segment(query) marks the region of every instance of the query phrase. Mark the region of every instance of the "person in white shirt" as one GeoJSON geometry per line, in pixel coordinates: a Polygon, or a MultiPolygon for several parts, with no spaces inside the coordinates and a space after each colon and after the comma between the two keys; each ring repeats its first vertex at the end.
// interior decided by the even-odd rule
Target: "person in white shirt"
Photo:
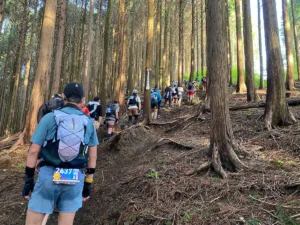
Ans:
{"type": "Polygon", "coordinates": [[[131,126],[132,122],[132,118],[134,117],[133,125],[137,124],[138,120],[139,112],[141,108],[141,100],[139,96],[138,97],[138,92],[137,90],[133,90],[133,92],[131,96],[129,98],[127,102],[128,108],[128,121],[127,125],[128,127],[131,126]]]}

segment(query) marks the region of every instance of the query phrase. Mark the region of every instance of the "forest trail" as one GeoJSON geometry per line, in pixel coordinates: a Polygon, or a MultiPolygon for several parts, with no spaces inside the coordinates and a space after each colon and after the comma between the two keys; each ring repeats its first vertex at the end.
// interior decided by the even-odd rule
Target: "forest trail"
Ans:
{"type": "MultiPolygon", "coordinates": [[[[74,224],[100,224],[138,225],[161,224],[260,224],[300,224],[299,209],[299,196],[297,183],[300,177],[299,156],[300,147],[298,145],[300,137],[299,133],[300,125],[293,126],[266,131],[261,120],[263,109],[253,109],[231,112],[234,134],[237,141],[249,151],[250,156],[242,159],[253,170],[230,173],[230,179],[222,179],[210,170],[189,176],[183,175],[187,171],[196,169],[208,160],[205,149],[209,144],[210,121],[209,114],[201,116],[201,120],[191,119],[183,123],[179,123],[196,114],[199,105],[186,105],[181,108],[163,108],[163,120],[158,122],[165,123],[175,121],[179,118],[179,122],[170,123],[162,126],[150,124],[149,128],[141,126],[133,127],[122,133],[119,138],[101,145],[99,149],[98,163],[92,197],[77,214],[74,224]],[[178,143],[193,148],[189,150],[168,143],[168,138],[178,143]],[[154,149],[153,147],[161,138],[165,138],[154,149]]],[[[0,224],[7,225],[24,225],[26,205],[21,196],[23,170],[28,146],[7,154],[7,158],[1,157],[0,194],[0,224]]],[[[231,103],[244,102],[246,96],[238,95],[231,95],[231,103]]],[[[57,224],[57,213],[50,217],[48,225],[57,224]]],[[[291,108],[296,117],[300,119],[299,106],[291,108]]]]}

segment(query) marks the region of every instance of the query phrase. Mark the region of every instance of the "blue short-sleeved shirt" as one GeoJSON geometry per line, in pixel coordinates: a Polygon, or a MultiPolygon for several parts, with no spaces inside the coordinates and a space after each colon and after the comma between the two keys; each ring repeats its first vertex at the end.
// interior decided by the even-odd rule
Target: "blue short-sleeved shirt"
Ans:
{"type": "MultiPolygon", "coordinates": [[[[57,126],[56,123],[53,112],[46,114],[42,119],[38,125],[31,139],[31,142],[40,146],[44,146],[42,145],[47,141],[52,140],[55,136],[57,126]]],[[[99,145],[99,144],[95,128],[94,127],[93,122],[90,118],[89,120],[86,129],[86,135],[85,133],[84,143],[91,147],[99,145]]],[[[71,107],[66,107],[59,110],[69,114],[81,115],[86,116],[83,112],[78,109],[71,107]]]]}

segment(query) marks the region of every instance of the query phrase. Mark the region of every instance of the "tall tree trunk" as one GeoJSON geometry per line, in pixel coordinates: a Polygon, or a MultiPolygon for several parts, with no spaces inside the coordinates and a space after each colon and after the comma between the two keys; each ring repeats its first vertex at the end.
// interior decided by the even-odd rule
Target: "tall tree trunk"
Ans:
{"type": "Polygon", "coordinates": [[[163,77],[163,86],[162,88],[164,92],[165,87],[169,85],[167,82],[167,57],[168,43],[168,39],[169,21],[169,11],[168,0],[165,0],[165,19],[164,42],[163,55],[162,59],[163,67],[163,73],[162,71],[163,77]]]}
{"type": "Polygon", "coordinates": [[[123,41],[124,41],[123,37],[124,19],[125,4],[125,0],[120,0],[119,3],[119,10],[118,29],[118,43],[117,41],[118,47],[118,53],[116,67],[116,71],[117,71],[114,83],[114,99],[119,99],[120,92],[121,78],[122,57],[123,53],[123,41]]]}
{"type": "Polygon", "coordinates": [[[19,103],[19,97],[20,89],[19,91],[20,83],[21,71],[22,63],[24,55],[26,38],[28,22],[28,0],[25,0],[24,3],[23,13],[22,16],[23,18],[21,23],[20,26],[17,51],[16,58],[13,70],[13,77],[12,82],[10,86],[10,92],[12,97],[8,103],[8,108],[10,112],[10,117],[7,124],[6,129],[6,133],[13,133],[17,131],[18,131],[18,129],[19,123],[15,122],[19,120],[18,109],[20,104],[19,103]]]}
{"type": "Polygon", "coordinates": [[[87,46],[85,56],[85,65],[83,77],[83,85],[86,95],[86,97],[87,99],[90,93],[89,86],[90,76],[89,78],[90,73],[89,73],[90,71],[91,51],[93,32],[94,14],[94,0],[90,0],[90,8],[89,23],[87,41],[87,46]]]}
{"type": "Polygon", "coordinates": [[[228,82],[229,86],[232,86],[232,59],[231,46],[231,42],[230,25],[230,12],[228,2],[228,0],[225,0],[226,10],[227,29],[227,38],[228,54],[228,82]]]}
{"type": "Polygon", "coordinates": [[[253,45],[252,32],[251,11],[250,0],[243,0],[243,12],[244,18],[243,22],[244,38],[244,48],[245,56],[246,76],[247,96],[247,101],[250,102],[256,100],[256,95],[254,77],[254,60],[253,45]]]}
{"type": "Polygon", "coordinates": [[[242,21],[241,23],[242,18],[241,11],[241,1],[243,0],[235,0],[236,21],[236,25],[237,43],[237,64],[238,70],[236,90],[237,93],[241,93],[246,92],[246,88],[244,76],[244,66],[243,47],[242,27],[242,21]]]}
{"type": "Polygon", "coordinates": [[[259,38],[259,52],[260,68],[260,84],[259,89],[263,89],[264,87],[263,69],[263,57],[262,50],[263,52],[262,43],[262,33],[261,28],[262,30],[261,22],[262,18],[261,17],[261,0],[257,0],[258,8],[258,30],[259,38]]]}
{"type": "Polygon", "coordinates": [[[196,30],[197,34],[196,33],[197,41],[197,67],[196,66],[197,73],[197,78],[201,77],[200,76],[200,66],[201,62],[200,53],[199,35],[199,8],[200,7],[196,6],[196,16],[197,32],[196,30]]]}
{"type": "Polygon", "coordinates": [[[53,94],[58,93],[60,82],[61,71],[62,65],[62,58],[64,46],[65,37],[66,25],[66,18],[67,4],[67,0],[58,0],[58,7],[60,7],[60,11],[58,27],[58,37],[55,56],[54,73],[53,77],[53,81],[51,90],[51,94],[53,94]]]}
{"type": "Polygon", "coordinates": [[[206,0],[201,0],[200,4],[201,6],[200,18],[201,30],[201,41],[200,39],[201,45],[201,60],[202,58],[201,63],[201,76],[204,77],[204,53],[205,55],[204,42],[204,12],[206,7],[206,3],[205,5],[204,2],[206,0]]]}
{"type": "Polygon", "coordinates": [[[126,82],[127,62],[127,53],[128,33],[128,25],[129,17],[130,1],[128,0],[126,0],[125,7],[124,23],[123,40],[123,45],[122,47],[123,49],[121,69],[120,80],[120,92],[118,97],[121,108],[121,113],[122,115],[125,110],[125,86],[126,82]]]}
{"type": "Polygon", "coordinates": [[[183,76],[183,60],[184,42],[184,0],[179,0],[179,47],[178,64],[178,87],[182,86],[183,76]]]}
{"type": "Polygon", "coordinates": [[[195,64],[195,7],[195,0],[192,0],[192,26],[191,43],[191,68],[189,81],[192,82],[194,80],[195,64]]]}
{"type": "Polygon", "coordinates": [[[146,77],[145,81],[144,98],[144,117],[143,115],[145,125],[149,125],[151,123],[150,98],[150,83],[152,70],[153,50],[153,41],[154,21],[154,0],[148,0],[148,26],[147,39],[146,58],[146,62],[145,73],[146,77]]]}
{"type": "Polygon", "coordinates": [[[5,7],[6,3],[6,0],[0,0],[0,35],[2,31],[2,28],[4,16],[5,7]]]}
{"type": "Polygon", "coordinates": [[[295,45],[296,59],[297,67],[298,77],[298,81],[300,81],[300,55],[299,50],[298,37],[297,33],[296,24],[295,13],[294,0],[291,0],[292,13],[293,23],[294,40],[295,45]]]}
{"type": "Polygon", "coordinates": [[[275,0],[263,0],[264,21],[265,31],[265,39],[267,55],[267,71],[268,75],[267,82],[267,92],[265,114],[265,124],[268,129],[272,129],[272,126],[289,124],[295,122],[295,119],[291,112],[290,112],[286,102],[286,91],[284,85],[284,72],[281,52],[280,49],[279,34],[277,20],[276,8],[276,4],[275,0]]]}
{"type": "Polygon", "coordinates": [[[27,116],[25,129],[24,130],[24,138],[26,142],[28,142],[34,131],[36,127],[37,123],[37,116],[39,108],[44,102],[45,98],[46,80],[47,80],[48,72],[50,65],[49,66],[50,59],[52,54],[51,54],[53,46],[53,38],[55,26],[57,0],[46,0],[44,13],[41,34],[41,38],[39,54],[38,65],[37,69],[34,83],[31,96],[29,112],[27,116]]]}
{"type": "Polygon", "coordinates": [[[112,2],[112,0],[108,0],[108,5],[106,17],[104,33],[104,51],[103,56],[104,54],[103,61],[103,65],[102,70],[103,68],[102,75],[102,87],[100,93],[100,95],[103,107],[104,113],[105,111],[107,96],[107,79],[109,75],[109,68],[108,57],[104,57],[108,55],[109,47],[110,30],[111,22],[112,2]]]}
{"type": "Polygon", "coordinates": [[[133,5],[131,15],[132,13],[131,24],[130,44],[129,66],[128,73],[127,92],[130,96],[132,92],[134,87],[134,83],[133,81],[134,77],[133,73],[134,69],[134,57],[135,53],[137,56],[137,52],[134,52],[135,47],[134,45],[136,40],[135,33],[135,22],[136,18],[135,13],[136,13],[135,6],[136,3],[132,3],[135,5],[133,5]]]}
{"type": "Polygon", "coordinates": [[[155,85],[157,85],[159,86],[160,75],[161,57],[161,16],[162,6],[162,2],[163,1],[159,0],[157,2],[157,14],[156,21],[157,19],[156,26],[156,56],[155,73],[155,85]]]}
{"type": "Polygon", "coordinates": [[[294,62],[293,53],[292,40],[291,27],[290,23],[289,12],[287,2],[287,0],[282,0],[283,15],[284,27],[286,54],[287,67],[286,78],[286,84],[287,90],[293,90],[294,88],[294,62]]]}
{"type": "Polygon", "coordinates": [[[82,1],[82,4],[84,4],[84,11],[81,22],[81,34],[79,48],[77,60],[77,64],[76,81],[78,82],[82,81],[81,77],[82,73],[83,60],[84,56],[83,52],[84,48],[84,44],[85,40],[84,41],[85,27],[85,21],[87,13],[87,6],[88,0],[83,1],[83,0],[82,1]]]}
{"type": "Polygon", "coordinates": [[[225,1],[213,0],[209,0],[207,3],[207,41],[207,56],[208,70],[210,81],[209,89],[212,94],[211,97],[211,121],[210,144],[210,153],[212,160],[212,166],[223,178],[227,177],[227,173],[225,172],[224,168],[234,171],[243,168],[244,164],[240,161],[235,152],[239,150],[238,146],[235,142],[230,118],[228,104],[227,83],[228,85],[227,72],[228,68],[226,59],[227,55],[227,44],[226,35],[226,12],[225,1]]]}

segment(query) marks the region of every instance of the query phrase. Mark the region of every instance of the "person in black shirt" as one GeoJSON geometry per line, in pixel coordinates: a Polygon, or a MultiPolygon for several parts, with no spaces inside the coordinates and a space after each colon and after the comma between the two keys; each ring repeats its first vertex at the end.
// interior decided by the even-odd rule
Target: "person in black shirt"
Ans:
{"type": "Polygon", "coordinates": [[[96,129],[100,129],[99,128],[102,122],[103,113],[102,106],[100,103],[100,98],[95,96],[94,101],[90,101],[87,106],[90,112],[90,117],[94,119],[95,121],[95,123],[94,124],[96,129]]]}

